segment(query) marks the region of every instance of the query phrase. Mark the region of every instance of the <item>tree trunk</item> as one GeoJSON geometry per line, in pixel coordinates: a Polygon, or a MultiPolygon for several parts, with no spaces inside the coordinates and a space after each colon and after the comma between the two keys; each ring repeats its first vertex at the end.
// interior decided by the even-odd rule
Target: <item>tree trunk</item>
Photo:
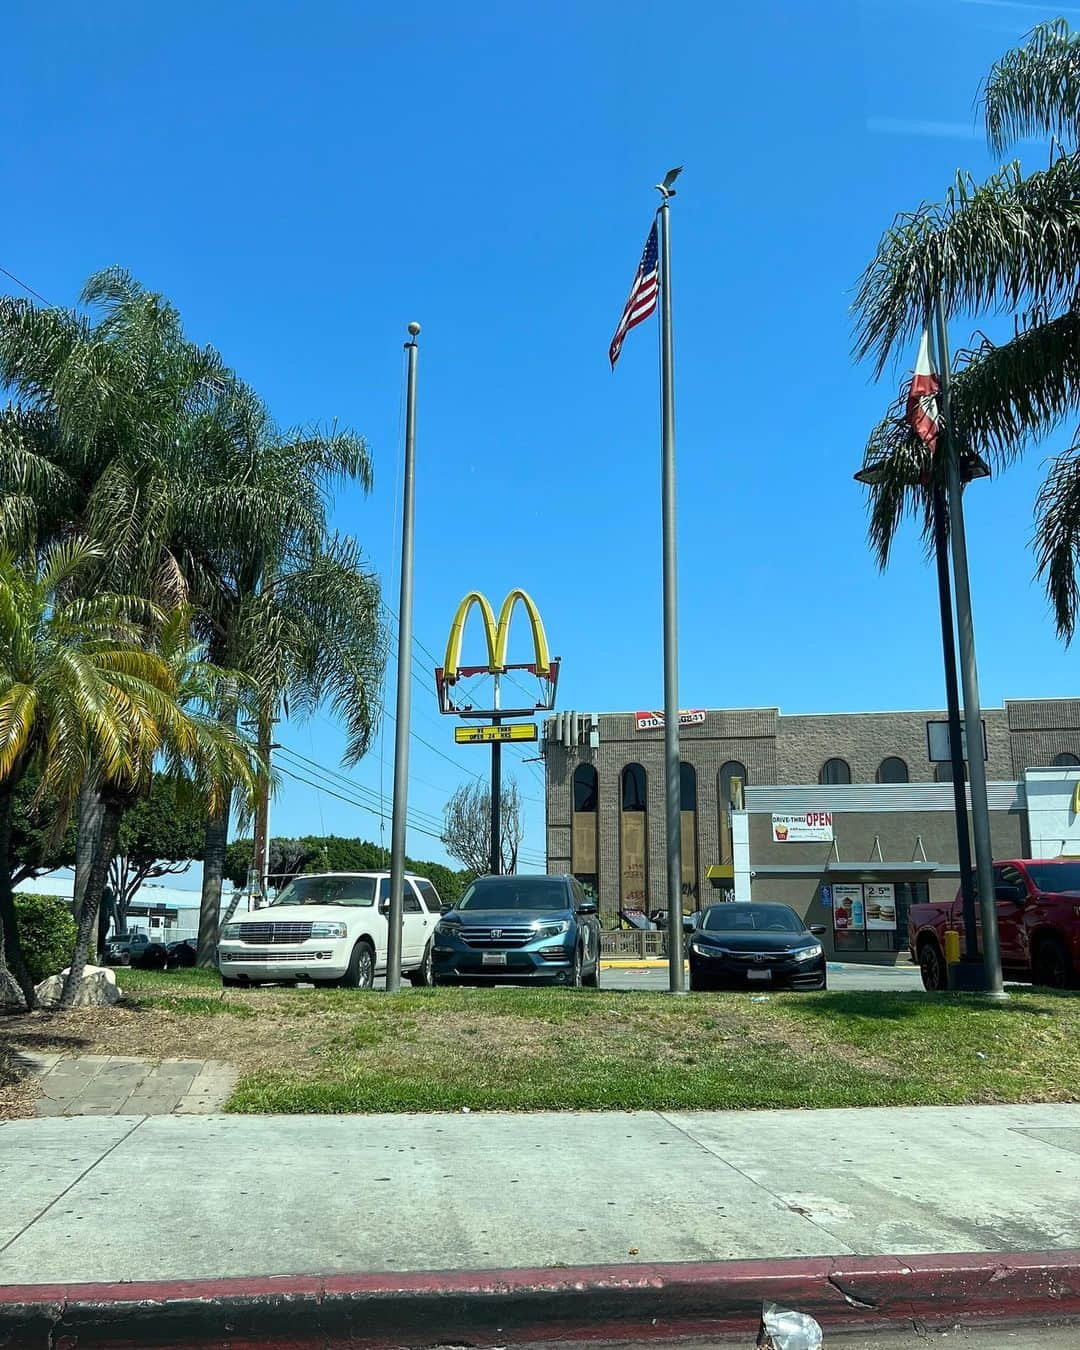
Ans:
{"type": "MultiPolygon", "coordinates": [[[[81,920],[82,909],[90,875],[98,849],[104,812],[104,801],[95,775],[91,771],[84,779],[78,798],[78,820],[76,846],[73,913],[77,923],[81,920]]],[[[93,937],[95,951],[99,945],[96,926],[93,937]]]]}
{"type": "Polygon", "coordinates": [[[0,788],[0,922],[0,971],[7,971],[17,984],[30,1010],[36,1006],[34,982],[23,957],[15,914],[10,854],[13,806],[14,781],[9,778],[0,788]]]}
{"type": "Polygon", "coordinates": [[[59,1004],[61,1010],[70,1009],[73,1005],[97,929],[97,922],[102,896],[123,813],[123,802],[118,796],[108,793],[103,799],[100,834],[88,875],[78,925],[74,952],[59,1004]]]}
{"type": "Polygon", "coordinates": [[[203,871],[199,926],[197,963],[199,967],[214,969],[216,965],[222,887],[231,803],[231,795],[217,811],[209,817],[206,830],[203,857],[203,871]]]}

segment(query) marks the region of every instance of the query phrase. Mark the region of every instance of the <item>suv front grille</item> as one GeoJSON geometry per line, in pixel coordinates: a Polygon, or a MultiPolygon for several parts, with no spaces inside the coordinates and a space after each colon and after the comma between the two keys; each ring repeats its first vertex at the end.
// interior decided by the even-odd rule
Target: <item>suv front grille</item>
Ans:
{"type": "Polygon", "coordinates": [[[283,952],[271,950],[258,950],[248,953],[229,951],[221,951],[218,958],[222,962],[242,962],[254,960],[264,960],[272,962],[306,962],[331,959],[332,951],[283,952]]]}
{"type": "Polygon", "coordinates": [[[537,938],[537,933],[534,927],[530,925],[463,926],[461,930],[461,938],[469,947],[502,949],[523,947],[537,938]]]}
{"type": "Polygon", "coordinates": [[[240,926],[240,941],[247,944],[256,944],[293,943],[305,941],[311,938],[312,923],[299,921],[289,922],[283,921],[245,922],[240,926]]]}

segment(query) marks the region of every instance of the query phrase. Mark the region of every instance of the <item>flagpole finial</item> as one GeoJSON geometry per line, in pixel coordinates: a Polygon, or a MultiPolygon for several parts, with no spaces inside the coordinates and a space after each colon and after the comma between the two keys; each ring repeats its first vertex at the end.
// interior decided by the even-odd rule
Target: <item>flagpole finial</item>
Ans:
{"type": "Polygon", "coordinates": [[[661,193],[663,200],[666,202],[668,198],[672,197],[677,194],[672,185],[682,171],[683,166],[678,166],[669,170],[661,183],[654,185],[657,191],[661,193]]]}

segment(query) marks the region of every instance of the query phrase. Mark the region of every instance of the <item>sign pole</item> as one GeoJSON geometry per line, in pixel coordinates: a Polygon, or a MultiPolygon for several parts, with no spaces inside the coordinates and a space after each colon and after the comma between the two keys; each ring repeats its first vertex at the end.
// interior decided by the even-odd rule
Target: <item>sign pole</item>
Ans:
{"type": "Polygon", "coordinates": [[[958,445],[951,425],[950,362],[944,313],[939,289],[936,299],[936,321],[942,420],[946,438],[946,481],[963,698],[963,709],[968,751],[971,805],[985,977],[981,989],[995,997],[1004,997],[993,877],[992,848],[983,751],[982,728],[966,544],[958,445]]]}
{"type": "Polygon", "coordinates": [[[386,992],[398,992],[401,981],[402,937],[410,720],[413,583],[414,481],[417,345],[421,325],[412,321],[408,326],[410,341],[404,345],[408,355],[402,538],[402,555],[398,620],[398,639],[396,722],[391,841],[390,890],[386,976],[386,992]]]}
{"type": "MultiPolygon", "coordinates": [[[[491,875],[499,876],[501,869],[501,741],[493,740],[491,748],[491,784],[490,797],[491,819],[490,856],[489,862],[491,875]]],[[[494,706],[497,710],[501,706],[499,673],[494,674],[494,706]]],[[[492,726],[501,726],[501,717],[492,717],[492,726]]]]}
{"type": "Polygon", "coordinates": [[[665,191],[658,213],[660,241],[660,302],[662,429],[662,507],[665,783],[669,990],[677,994],[686,993],[683,954],[682,873],[681,856],[681,781],[679,735],[677,599],[676,496],[670,236],[668,195],[665,191]]]}

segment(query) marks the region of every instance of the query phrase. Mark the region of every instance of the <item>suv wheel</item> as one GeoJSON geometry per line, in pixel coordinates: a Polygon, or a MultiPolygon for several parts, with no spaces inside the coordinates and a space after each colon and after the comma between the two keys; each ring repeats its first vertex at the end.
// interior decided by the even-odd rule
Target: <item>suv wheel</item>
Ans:
{"type": "Polygon", "coordinates": [[[340,979],[339,984],[344,987],[371,989],[374,983],[375,955],[370,942],[361,938],[354,946],[346,974],[340,979]]]}
{"type": "Polygon", "coordinates": [[[924,989],[930,992],[944,991],[948,985],[948,976],[944,957],[936,941],[927,939],[919,949],[919,963],[924,989]]]}
{"type": "Polygon", "coordinates": [[[1040,940],[1033,953],[1032,960],[1032,969],[1033,981],[1036,985],[1064,989],[1070,987],[1073,975],[1069,953],[1060,939],[1055,936],[1049,935],[1040,940]]]}
{"type": "Polygon", "coordinates": [[[582,965],[582,955],[579,945],[575,950],[573,961],[567,979],[567,986],[573,988],[581,988],[583,984],[582,965]]]}
{"type": "Polygon", "coordinates": [[[414,987],[432,987],[434,983],[433,956],[433,941],[428,942],[421,965],[416,969],[408,974],[408,978],[414,987]]]}

